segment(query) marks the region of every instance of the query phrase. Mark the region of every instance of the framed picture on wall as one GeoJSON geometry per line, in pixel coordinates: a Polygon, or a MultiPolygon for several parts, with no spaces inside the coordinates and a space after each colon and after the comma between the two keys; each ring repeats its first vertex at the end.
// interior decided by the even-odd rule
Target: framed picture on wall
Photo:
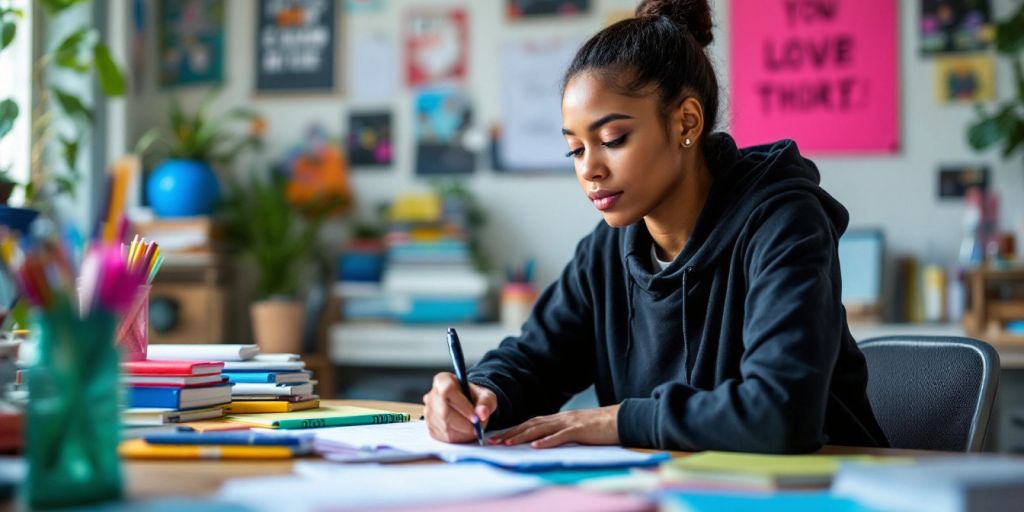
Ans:
{"type": "Polygon", "coordinates": [[[345,139],[350,163],[355,167],[366,167],[378,169],[389,167],[393,160],[392,116],[390,111],[383,110],[370,112],[354,112],[350,114],[348,135],[345,139]]]}
{"type": "Polygon", "coordinates": [[[466,10],[461,8],[451,9],[417,9],[408,13],[405,24],[405,64],[407,84],[411,87],[422,87],[443,84],[461,83],[466,79],[468,63],[468,15],[466,10]]]}
{"type": "Polygon", "coordinates": [[[990,0],[921,0],[921,50],[923,55],[931,55],[961,52],[973,52],[986,50],[995,38],[995,30],[991,20],[990,0]]]}
{"type": "Polygon", "coordinates": [[[421,91],[415,99],[416,175],[469,174],[475,170],[476,155],[467,145],[467,136],[472,126],[472,108],[466,96],[459,91],[437,89],[421,91]]]}
{"type": "Polygon", "coordinates": [[[257,92],[307,92],[312,91],[333,92],[336,84],[337,37],[336,30],[336,2],[329,0],[258,0],[256,39],[255,88],[257,92]]]}
{"type": "Polygon", "coordinates": [[[507,18],[513,20],[523,18],[547,16],[562,16],[569,17],[584,14],[590,10],[590,0],[506,0],[507,18]]]}
{"type": "Polygon", "coordinates": [[[158,18],[158,32],[160,67],[160,86],[216,84],[223,82],[224,43],[224,2],[220,0],[163,0],[159,2],[158,18]]]}

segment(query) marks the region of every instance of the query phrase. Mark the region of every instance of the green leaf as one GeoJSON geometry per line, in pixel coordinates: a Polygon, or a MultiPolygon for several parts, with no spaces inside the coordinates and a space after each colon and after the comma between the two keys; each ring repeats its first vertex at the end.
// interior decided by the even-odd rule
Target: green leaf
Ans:
{"type": "Polygon", "coordinates": [[[99,78],[102,90],[108,96],[120,96],[124,94],[126,88],[124,75],[112,58],[111,52],[107,46],[101,43],[97,43],[93,49],[94,61],[99,78]]]}
{"type": "Polygon", "coordinates": [[[1002,53],[1016,53],[1024,49],[1024,4],[1022,4],[1011,18],[996,24],[996,50],[1002,53]]]}
{"type": "Polygon", "coordinates": [[[51,14],[58,13],[77,4],[83,3],[89,0],[40,0],[46,10],[51,14]]]}
{"type": "Polygon", "coordinates": [[[12,21],[4,21],[0,23],[0,50],[4,49],[10,45],[14,38],[17,30],[17,25],[12,21]]]}
{"type": "Polygon", "coordinates": [[[91,123],[93,120],[93,113],[78,97],[64,90],[58,88],[54,86],[49,87],[54,94],[58,103],[67,115],[72,117],[79,116],[91,123]]]}
{"type": "Polygon", "coordinates": [[[19,114],[19,109],[17,104],[11,99],[5,99],[0,104],[0,138],[3,138],[12,128],[15,121],[19,114]]]}
{"type": "Polygon", "coordinates": [[[1004,159],[1014,152],[1024,141],[1024,120],[1019,119],[1015,119],[1014,125],[1007,135],[1006,141],[1003,147],[1002,155],[1004,159]]]}
{"type": "Polygon", "coordinates": [[[60,141],[63,151],[64,160],[68,168],[73,171],[77,168],[77,162],[81,139],[81,137],[74,139],[67,139],[61,136],[60,141]]]}
{"type": "Polygon", "coordinates": [[[57,47],[54,51],[54,60],[57,66],[75,71],[81,73],[89,71],[91,63],[80,59],[85,50],[85,46],[95,31],[88,27],[83,27],[78,30],[68,35],[57,47]]]}
{"type": "Polygon", "coordinates": [[[983,150],[1006,138],[1014,128],[1019,121],[1016,115],[1014,103],[1007,103],[996,115],[988,117],[978,105],[979,121],[969,126],[968,131],[968,141],[971,147],[977,150],[983,150]]]}

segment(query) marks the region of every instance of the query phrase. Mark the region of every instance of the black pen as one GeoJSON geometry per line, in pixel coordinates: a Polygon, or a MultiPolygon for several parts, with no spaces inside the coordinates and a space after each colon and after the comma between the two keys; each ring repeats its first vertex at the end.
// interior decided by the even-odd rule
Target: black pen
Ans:
{"type": "MultiPolygon", "coordinates": [[[[462,348],[457,334],[454,328],[450,327],[447,330],[447,341],[450,355],[455,374],[459,382],[463,392],[471,404],[475,405],[470,391],[465,363],[462,348]]],[[[473,422],[478,441],[481,446],[485,446],[483,430],[478,418],[474,415],[473,422]]]]}

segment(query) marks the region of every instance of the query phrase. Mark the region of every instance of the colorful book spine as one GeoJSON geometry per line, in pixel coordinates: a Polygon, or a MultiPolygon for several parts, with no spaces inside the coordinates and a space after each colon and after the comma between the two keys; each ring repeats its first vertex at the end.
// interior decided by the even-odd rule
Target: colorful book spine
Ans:
{"type": "Polygon", "coordinates": [[[382,424],[404,422],[410,421],[410,415],[406,413],[384,413],[379,414],[339,417],[313,418],[290,420],[279,420],[274,422],[274,426],[281,429],[296,429],[362,425],[373,424],[382,424]]]}

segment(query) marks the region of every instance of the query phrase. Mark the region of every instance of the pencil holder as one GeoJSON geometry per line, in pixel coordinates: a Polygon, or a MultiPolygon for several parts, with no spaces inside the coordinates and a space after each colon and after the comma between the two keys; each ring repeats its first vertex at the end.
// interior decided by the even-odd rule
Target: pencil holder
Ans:
{"type": "Polygon", "coordinates": [[[26,455],[30,469],[22,491],[31,509],[81,505],[119,498],[123,492],[117,449],[119,438],[119,417],[118,400],[119,358],[114,343],[115,316],[97,309],[81,319],[69,301],[36,312],[34,332],[39,336],[37,363],[26,372],[30,398],[26,415],[26,455]]]}
{"type": "Polygon", "coordinates": [[[139,286],[131,305],[127,312],[118,323],[115,340],[120,349],[123,360],[130,361],[145,360],[147,355],[149,327],[149,302],[151,285],[146,284],[139,286]]]}
{"type": "Polygon", "coordinates": [[[536,298],[536,290],[534,286],[528,283],[507,283],[502,287],[500,309],[500,318],[503,328],[509,332],[519,332],[522,326],[528,318],[536,298]]]}

